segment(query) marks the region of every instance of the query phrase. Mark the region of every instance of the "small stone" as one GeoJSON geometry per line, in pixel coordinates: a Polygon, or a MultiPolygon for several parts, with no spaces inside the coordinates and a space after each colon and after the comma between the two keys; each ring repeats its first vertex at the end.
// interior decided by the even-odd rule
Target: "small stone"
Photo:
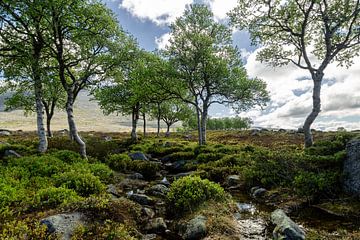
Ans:
{"type": "Polygon", "coordinates": [[[142,174],[138,173],[134,173],[130,175],[126,178],[131,179],[136,179],[143,180],[144,178],[144,176],[142,174]]]}
{"type": "Polygon", "coordinates": [[[258,188],[260,189],[256,189],[252,194],[253,197],[256,198],[260,198],[264,196],[266,194],[267,190],[263,188],[258,188]]]}
{"type": "Polygon", "coordinates": [[[120,197],[120,195],[115,185],[111,184],[110,183],[107,187],[107,193],[109,193],[117,197],[120,197]]]}
{"type": "Polygon", "coordinates": [[[144,194],[143,194],[131,193],[133,194],[128,194],[129,199],[140,204],[141,205],[153,205],[155,203],[153,199],[144,194]]]}
{"type": "Polygon", "coordinates": [[[11,131],[3,129],[0,129],[0,136],[10,136],[11,135],[11,131]]]}
{"type": "Polygon", "coordinates": [[[130,153],[129,156],[132,160],[142,160],[147,161],[149,160],[147,156],[144,153],[140,152],[133,152],[135,153],[130,153]]]}
{"type": "Polygon", "coordinates": [[[166,177],[164,177],[160,182],[160,184],[162,184],[168,187],[170,186],[170,182],[168,181],[166,177]]]}
{"type": "Polygon", "coordinates": [[[145,229],[147,232],[156,233],[164,233],[166,231],[167,227],[167,226],[163,218],[157,218],[153,219],[150,219],[148,223],[146,224],[145,229]]]}

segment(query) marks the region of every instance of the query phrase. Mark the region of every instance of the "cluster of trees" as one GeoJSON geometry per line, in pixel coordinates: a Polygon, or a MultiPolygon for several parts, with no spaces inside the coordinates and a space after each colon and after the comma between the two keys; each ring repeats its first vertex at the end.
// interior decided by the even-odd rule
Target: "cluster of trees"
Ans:
{"type": "MultiPolygon", "coordinates": [[[[253,121],[249,118],[244,118],[236,116],[237,117],[232,117],[212,118],[208,118],[206,124],[208,130],[239,130],[248,129],[250,128],[253,121]]],[[[183,121],[183,126],[186,130],[187,129],[193,130],[197,128],[196,118],[192,115],[185,121],[183,121]]]]}
{"type": "Polygon", "coordinates": [[[3,81],[2,91],[13,91],[13,96],[6,101],[9,108],[22,108],[28,112],[36,111],[40,153],[47,150],[47,137],[51,135],[50,122],[56,108],[66,110],[70,134],[70,138],[79,144],[81,156],[86,157],[86,145],[79,135],[74,118],[73,107],[79,92],[85,89],[90,91],[106,114],[114,113],[128,115],[132,115],[132,126],[131,138],[136,139],[136,128],[140,118],[144,119],[144,131],[146,127],[146,116],[157,119],[159,132],[161,119],[167,124],[167,135],[171,125],[180,120],[185,119],[195,112],[197,117],[197,128],[199,132],[199,144],[206,144],[206,125],[208,117],[208,110],[211,104],[220,103],[232,106],[238,111],[247,110],[255,105],[264,106],[269,99],[265,83],[258,79],[249,79],[241,62],[238,50],[232,45],[231,30],[225,25],[215,22],[212,13],[206,5],[190,5],[182,16],[171,27],[172,38],[168,47],[162,52],[147,52],[139,48],[133,38],[122,30],[111,11],[98,1],[68,0],[5,0],[0,2],[0,64],[3,81]],[[44,125],[44,109],[47,117],[47,134],[44,125]]]}

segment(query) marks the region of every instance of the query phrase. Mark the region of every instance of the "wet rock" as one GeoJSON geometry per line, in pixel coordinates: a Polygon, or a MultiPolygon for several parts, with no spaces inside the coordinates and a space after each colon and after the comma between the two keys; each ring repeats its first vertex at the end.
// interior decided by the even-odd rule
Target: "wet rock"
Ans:
{"type": "Polygon", "coordinates": [[[55,233],[59,235],[61,240],[70,240],[71,236],[78,225],[82,225],[85,224],[86,217],[81,213],[79,212],[75,212],[73,213],[61,214],[55,215],[42,219],[40,223],[45,225],[47,226],[47,230],[50,234],[55,233]]]}
{"type": "Polygon", "coordinates": [[[196,240],[201,239],[205,237],[207,233],[206,222],[207,220],[205,216],[200,215],[196,217],[188,222],[180,231],[180,235],[186,240],[196,240]]]}
{"type": "Polygon", "coordinates": [[[130,175],[126,178],[131,179],[138,179],[143,180],[144,178],[144,176],[142,174],[138,173],[134,173],[130,175]]]}
{"type": "Polygon", "coordinates": [[[132,160],[143,160],[147,161],[149,160],[148,158],[144,153],[140,152],[133,152],[135,153],[130,153],[129,156],[132,160]]]}
{"type": "Polygon", "coordinates": [[[127,194],[128,198],[133,201],[139,203],[141,205],[153,205],[155,203],[153,199],[148,196],[144,194],[131,193],[131,192],[127,194]]]}
{"type": "Polygon", "coordinates": [[[304,240],[305,238],[305,234],[303,230],[285,214],[283,210],[279,209],[278,209],[271,213],[271,220],[274,225],[276,225],[275,230],[274,228],[273,235],[274,239],[279,239],[300,240],[304,240]]]}
{"type": "Polygon", "coordinates": [[[9,130],[3,129],[0,129],[0,136],[9,136],[13,133],[9,130]]]}
{"type": "Polygon", "coordinates": [[[250,193],[251,191],[251,196],[254,198],[261,198],[266,194],[267,190],[265,188],[257,187],[252,187],[250,193]]]}
{"type": "Polygon", "coordinates": [[[142,210],[143,215],[144,215],[149,218],[151,219],[155,217],[155,213],[154,210],[150,209],[152,208],[143,207],[142,210]]]}
{"type": "Polygon", "coordinates": [[[160,182],[160,184],[162,184],[168,187],[170,186],[170,182],[168,181],[166,177],[164,177],[160,182]]]}
{"type": "Polygon", "coordinates": [[[360,140],[352,140],[346,145],[347,156],[344,162],[343,168],[344,182],[344,190],[350,194],[360,197],[360,140]]]}
{"type": "Polygon", "coordinates": [[[231,175],[226,178],[226,182],[227,186],[231,187],[236,186],[240,184],[241,184],[242,180],[241,182],[241,177],[238,175],[231,175]]]}
{"type": "Polygon", "coordinates": [[[152,233],[164,233],[166,231],[167,227],[167,226],[163,218],[156,218],[154,219],[150,219],[146,225],[145,227],[145,231],[152,233]]]}
{"type": "Polygon", "coordinates": [[[155,185],[151,187],[147,191],[147,193],[154,196],[158,196],[162,197],[166,195],[169,191],[169,188],[164,185],[160,184],[156,184],[158,185],[155,185]]]}
{"type": "Polygon", "coordinates": [[[18,158],[22,157],[22,156],[13,150],[5,150],[3,156],[4,157],[13,157],[18,158]]]}
{"type": "Polygon", "coordinates": [[[110,185],[107,185],[107,193],[109,193],[117,197],[120,197],[120,193],[118,191],[116,186],[112,184],[108,184],[110,185]]]}
{"type": "Polygon", "coordinates": [[[238,209],[239,213],[249,213],[254,214],[256,210],[255,206],[251,204],[247,203],[236,203],[236,205],[238,209]]]}

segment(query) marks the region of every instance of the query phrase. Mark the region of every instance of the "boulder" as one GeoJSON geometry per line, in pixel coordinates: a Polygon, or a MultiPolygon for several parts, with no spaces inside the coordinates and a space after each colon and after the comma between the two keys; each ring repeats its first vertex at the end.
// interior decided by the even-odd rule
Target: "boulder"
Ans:
{"type": "Polygon", "coordinates": [[[162,184],[168,187],[170,186],[170,182],[168,181],[166,177],[164,177],[160,182],[160,184],[162,184]]]}
{"type": "Polygon", "coordinates": [[[147,190],[147,193],[154,196],[158,196],[162,197],[166,195],[169,191],[169,188],[164,185],[160,184],[157,184],[151,187],[147,190]]]}
{"type": "Polygon", "coordinates": [[[160,218],[151,219],[148,221],[145,227],[145,231],[149,232],[150,233],[164,233],[166,231],[167,227],[166,223],[165,223],[164,219],[159,217],[160,218]]]}
{"type": "Polygon", "coordinates": [[[178,160],[180,161],[176,161],[172,163],[166,163],[165,166],[166,170],[167,170],[172,173],[176,173],[180,172],[185,171],[185,167],[184,169],[186,163],[188,162],[184,160],[178,160]]]}
{"type": "Polygon", "coordinates": [[[132,193],[128,193],[128,198],[133,201],[139,203],[141,205],[153,205],[155,203],[153,199],[144,194],[132,193]]]}
{"type": "Polygon", "coordinates": [[[207,219],[205,216],[200,215],[191,220],[181,229],[180,234],[183,238],[185,240],[197,240],[201,239],[205,237],[207,233],[206,223],[207,219]]]}
{"type": "Polygon", "coordinates": [[[140,152],[133,152],[135,153],[130,153],[129,156],[132,160],[142,160],[147,161],[149,160],[147,156],[144,153],[140,152]]]}
{"type": "Polygon", "coordinates": [[[360,140],[352,140],[347,144],[346,148],[347,156],[344,162],[343,168],[344,184],[343,182],[344,188],[344,190],[348,193],[354,195],[358,197],[360,196],[360,140]]]}
{"type": "Polygon", "coordinates": [[[305,238],[305,232],[294,222],[285,214],[283,210],[279,209],[278,209],[271,213],[271,222],[276,226],[273,232],[273,236],[275,240],[304,240],[305,238]]]}
{"type": "Polygon", "coordinates": [[[71,213],[61,214],[51,216],[43,219],[39,222],[47,226],[47,230],[50,234],[54,233],[60,236],[60,239],[65,240],[70,240],[73,233],[77,226],[85,224],[85,219],[86,221],[85,215],[79,212],[75,212],[71,213]]]}

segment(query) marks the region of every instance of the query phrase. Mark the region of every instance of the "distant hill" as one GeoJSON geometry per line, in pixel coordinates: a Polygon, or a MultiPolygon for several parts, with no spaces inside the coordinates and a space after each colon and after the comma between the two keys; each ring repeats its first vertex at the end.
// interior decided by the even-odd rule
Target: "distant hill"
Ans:
{"type": "MultiPolygon", "coordinates": [[[[76,102],[74,112],[76,122],[79,130],[84,131],[120,132],[129,131],[131,126],[131,118],[128,116],[118,116],[114,114],[107,116],[105,116],[96,101],[90,101],[91,98],[86,91],[80,93],[76,102]]],[[[0,128],[3,128],[13,130],[18,130],[31,131],[36,130],[36,124],[35,113],[27,117],[23,116],[23,111],[19,110],[8,112],[4,112],[3,102],[6,97],[5,95],[0,95],[0,128]]],[[[54,115],[52,123],[52,130],[59,130],[67,128],[66,113],[58,110],[54,115]]],[[[156,121],[148,121],[148,131],[155,131],[156,125],[156,121]]],[[[142,130],[142,121],[139,121],[139,130],[142,130]]]]}

